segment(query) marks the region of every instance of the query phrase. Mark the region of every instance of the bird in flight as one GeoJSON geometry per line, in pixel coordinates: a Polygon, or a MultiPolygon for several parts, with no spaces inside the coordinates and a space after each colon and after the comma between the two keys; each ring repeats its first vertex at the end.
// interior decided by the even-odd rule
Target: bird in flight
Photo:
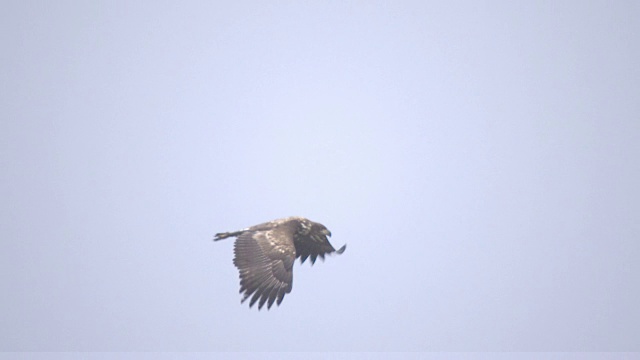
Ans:
{"type": "Polygon", "coordinates": [[[279,306],[285,295],[292,291],[292,270],[295,259],[299,258],[302,264],[308,257],[313,265],[318,257],[324,260],[325,255],[332,253],[342,254],[346,248],[346,244],[336,251],[326,238],[332,234],[325,226],[302,217],[289,217],[260,224],[236,231],[215,234],[214,242],[231,237],[236,237],[234,248],[234,265],[239,269],[240,285],[240,293],[243,293],[242,303],[251,297],[249,304],[250,308],[257,302],[260,310],[266,302],[268,310],[276,301],[279,306]]]}

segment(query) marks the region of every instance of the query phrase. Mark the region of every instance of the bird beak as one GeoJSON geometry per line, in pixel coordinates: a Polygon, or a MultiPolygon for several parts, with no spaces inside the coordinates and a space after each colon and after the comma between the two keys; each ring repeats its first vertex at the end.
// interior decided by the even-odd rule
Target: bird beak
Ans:
{"type": "Polygon", "coordinates": [[[323,233],[327,236],[331,237],[332,234],[331,233],[328,229],[324,229],[326,230],[323,230],[323,233]]]}

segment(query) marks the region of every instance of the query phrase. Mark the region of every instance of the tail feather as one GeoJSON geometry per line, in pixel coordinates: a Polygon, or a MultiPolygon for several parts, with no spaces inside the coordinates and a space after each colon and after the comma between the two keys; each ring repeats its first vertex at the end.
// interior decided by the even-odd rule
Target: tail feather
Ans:
{"type": "Polygon", "coordinates": [[[213,240],[216,241],[222,240],[230,237],[234,237],[238,236],[244,232],[245,231],[234,231],[236,232],[231,232],[219,233],[215,234],[215,236],[213,240]]]}

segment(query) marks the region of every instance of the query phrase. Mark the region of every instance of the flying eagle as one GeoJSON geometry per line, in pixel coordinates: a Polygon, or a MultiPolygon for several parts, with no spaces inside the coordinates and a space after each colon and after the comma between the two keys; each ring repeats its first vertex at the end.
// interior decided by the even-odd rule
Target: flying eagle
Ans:
{"type": "Polygon", "coordinates": [[[219,233],[215,235],[214,242],[231,237],[237,237],[234,247],[234,265],[238,268],[240,275],[240,293],[243,293],[242,303],[251,296],[250,307],[259,300],[258,310],[266,303],[268,310],[276,300],[279,306],[285,295],[292,291],[292,270],[295,259],[299,257],[302,264],[308,257],[313,265],[318,257],[324,260],[324,255],[336,252],[340,254],[344,252],[346,244],[336,251],[326,238],[332,234],[325,226],[302,217],[289,217],[264,223],[240,230],[232,232],[219,233]]]}

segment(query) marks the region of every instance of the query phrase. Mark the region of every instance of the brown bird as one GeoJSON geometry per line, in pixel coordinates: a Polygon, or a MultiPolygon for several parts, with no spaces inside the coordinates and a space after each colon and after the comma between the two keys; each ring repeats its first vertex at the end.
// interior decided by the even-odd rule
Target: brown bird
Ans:
{"type": "Polygon", "coordinates": [[[342,254],[346,248],[346,244],[336,251],[326,238],[332,234],[325,226],[302,217],[289,217],[264,223],[237,231],[215,234],[214,242],[231,237],[237,237],[234,247],[234,265],[238,268],[240,275],[240,293],[243,293],[242,303],[251,296],[250,307],[259,300],[258,310],[266,303],[268,310],[276,301],[279,306],[285,295],[292,291],[292,270],[295,259],[299,257],[302,264],[309,257],[313,265],[318,257],[324,260],[326,254],[335,253],[342,254]]]}

